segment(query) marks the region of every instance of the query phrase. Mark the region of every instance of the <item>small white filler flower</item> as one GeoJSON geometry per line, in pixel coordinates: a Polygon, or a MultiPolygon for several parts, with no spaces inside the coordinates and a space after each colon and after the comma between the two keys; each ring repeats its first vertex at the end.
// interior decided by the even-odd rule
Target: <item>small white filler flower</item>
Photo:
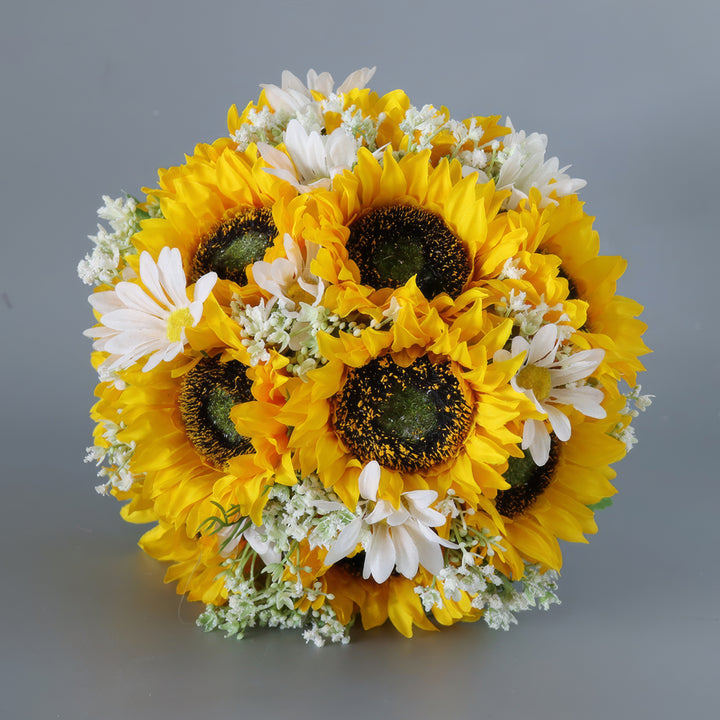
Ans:
{"type": "Polygon", "coordinates": [[[419,490],[402,493],[400,509],[396,509],[386,500],[376,500],[381,472],[378,462],[373,460],[367,463],[361,472],[358,480],[361,500],[358,504],[359,514],[341,531],[326,556],[323,564],[330,566],[354,552],[358,544],[362,543],[365,554],[363,573],[365,579],[372,577],[378,583],[385,582],[395,568],[399,574],[411,579],[417,574],[420,564],[435,576],[444,568],[441,546],[455,549],[459,546],[438,536],[431,528],[443,525],[446,517],[429,507],[437,498],[437,492],[430,490],[419,490]]]}
{"type": "Polygon", "coordinates": [[[86,330],[83,334],[94,339],[93,349],[111,354],[101,366],[109,372],[130,367],[141,358],[150,355],[142,370],[146,373],[163,361],[172,360],[183,351],[186,341],[185,328],[196,326],[202,315],[203,305],[216,283],[217,275],[213,272],[205,274],[195,282],[192,301],[188,298],[180,251],[176,248],[163,247],[156,264],[148,252],[142,251],[139,260],[140,279],[145,288],[135,282],[119,281],[113,290],[94,293],[88,300],[100,316],[100,325],[86,330]]]}
{"type": "MultiPolygon", "coordinates": [[[[522,354],[526,354],[523,364],[511,381],[513,389],[526,395],[535,405],[538,411],[546,415],[558,440],[567,442],[571,435],[571,426],[567,415],[555,405],[570,405],[583,414],[595,418],[604,418],[607,412],[601,405],[604,395],[600,389],[580,382],[592,374],[604,357],[605,351],[601,349],[585,350],[557,358],[560,342],[558,338],[558,327],[554,324],[547,324],[540,328],[529,341],[521,336],[513,337],[510,351],[498,350],[493,357],[493,361],[503,361],[522,354]]],[[[548,462],[551,444],[550,436],[543,420],[525,420],[523,431],[522,449],[530,449],[533,460],[539,467],[548,462]]]]}

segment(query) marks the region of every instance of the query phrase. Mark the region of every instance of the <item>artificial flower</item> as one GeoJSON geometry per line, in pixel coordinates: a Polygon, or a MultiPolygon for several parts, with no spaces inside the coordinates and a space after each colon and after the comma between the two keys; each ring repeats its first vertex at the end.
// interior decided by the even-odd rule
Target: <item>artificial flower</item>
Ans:
{"type": "Polygon", "coordinates": [[[369,535],[363,545],[365,556],[363,579],[371,577],[378,583],[385,582],[393,570],[406,577],[411,579],[417,574],[419,565],[436,575],[444,567],[440,546],[457,547],[440,537],[430,528],[445,525],[444,515],[429,507],[437,498],[437,493],[431,490],[410,491],[400,494],[401,505],[397,510],[386,500],[378,500],[377,495],[381,473],[379,464],[374,459],[364,467],[358,478],[359,493],[365,502],[358,506],[360,513],[342,531],[331,547],[324,560],[325,565],[332,565],[339,560],[354,553],[364,531],[369,535]]]}
{"type": "Polygon", "coordinates": [[[145,552],[169,565],[165,578],[182,594],[207,604],[197,624],[241,638],[256,625],[300,629],[307,643],[346,642],[356,618],[366,630],[389,621],[404,636],[481,618],[492,628],[509,629],[519,611],[556,604],[562,541],[582,542],[598,529],[593,515],[615,494],[613,465],[637,442],[632,421],[651,403],[636,381],[645,347],[639,304],[615,293],[625,261],[600,255],[597,232],[576,193],[585,185],[546,156],[547,136],[518,130],[495,114],[456,121],[446,107],[416,106],[401,89],[380,96],[366,86],[375,69],[361,68],[336,87],[330,73],[309,72],[305,83],[288,71],[241,112],[233,105],[228,113],[228,136],[196,147],[183,163],[159,171],[157,187],[144,188],[144,198],[106,198],[94,250],[78,266],[82,281],[96,285],[93,364],[100,379],[91,415],[96,425],[86,459],[99,465],[97,490],[125,503],[120,513],[126,521],[152,524],[139,541],[145,552]]]}
{"type": "MultiPolygon", "coordinates": [[[[494,353],[493,360],[501,361],[524,355],[523,364],[511,381],[513,389],[524,394],[534,403],[537,410],[547,417],[557,438],[561,441],[567,441],[571,435],[571,424],[567,416],[557,405],[571,406],[586,416],[598,418],[606,417],[606,412],[601,405],[604,396],[602,390],[580,382],[589,377],[601,363],[605,353],[599,349],[580,351],[558,357],[559,343],[557,325],[548,324],[541,327],[530,341],[519,335],[512,339],[510,351],[502,349],[494,353]]],[[[524,422],[522,449],[530,449],[534,462],[541,467],[547,462],[550,451],[550,436],[543,420],[529,419],[524,422]]]]}
{"type": "Polygon", "coordinates": [[[100,316],[100,326],[84,331],[86,336],[96,338],[93,349],[110,354],[104,365],[111,371],[128,368],[140,359],[149,355],[142,371],[147,372],[163,361],[171,361],[182,352],[187,342],[185,328],[197,326],[205,303],[218,277],[214,272],[204,274],[195,282],[192,301],[188,296],[180,252],[175,248],[163,247],[156,264],[148,252],[141,252],[139,260],[139,282],[119,281],[113,289],[90,295],[90,302],[100,316]]]}

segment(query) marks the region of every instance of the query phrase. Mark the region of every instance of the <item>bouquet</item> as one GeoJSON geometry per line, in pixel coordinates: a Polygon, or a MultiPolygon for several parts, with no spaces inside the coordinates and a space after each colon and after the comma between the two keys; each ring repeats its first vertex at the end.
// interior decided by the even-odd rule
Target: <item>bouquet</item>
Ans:
{"type": "Polygon", "coordinates": [[[639,303],[615,294],[624,259],[598,255],[598,236],[576,193],[586,182],[571,178],[555,158],[545,159],[547,137],[517,130],[498,116],[453,119],[446,108],[415,107],[400,89],[381,96],[366,87],[375,71],[364,67],[336,88],[330,74],[309,72],[306,83],[285,71],[280,86],[264,85],[258,101],[228,112],[228,136],[197,147],[183,164],[159,171],[158,184],[137,197],[104,198],[94,249],[78,266],[82,281],[96,286],[90,298],[97,323],[84,334],[92,338],[97,375],[94,442],[86,458],[100,465],[100,493],[117,497],[125,521],[152,524],[139,542],[145,552],[169,565],[165,580],[205,607],[197,624],[240,638],[254,625],[299,629],[309,643],[346,642],[357,617],[366,630],[389,621],[404,635],[482,618],[493,628],[509,628],[519,611],[554,604],[562,558],[559,541],[582,542],[597,529],[594,517],[615,492],[612,467],[635,443],[631,420],[651,403],[636,381],[645,347],[639,303]]]}

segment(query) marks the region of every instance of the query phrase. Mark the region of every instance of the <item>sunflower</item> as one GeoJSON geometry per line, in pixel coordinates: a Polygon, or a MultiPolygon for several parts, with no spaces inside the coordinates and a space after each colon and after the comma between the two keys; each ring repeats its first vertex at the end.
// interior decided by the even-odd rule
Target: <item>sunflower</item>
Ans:
{"type": "Polygon", "coordinates": [[[622,419],[620,414],[625,401],[619,394],[606,392],[605,406],[607,417],[599,419],[587,417],[577,412],[571,413],[572,435],[565,443],[553,438],[549,459],[543,466],[537,466],[528,450],[522,457],[511,457],[504,476],[510,487],[497,493],[493,501],[495,513],[490,514],[482,510],[468,519],[468,524],[502,538],[498,543],[500,550],[491,560],[494,565],[514,579],[519,580],[524,572],[524,563],[538,563],[545,570],[562,568],[562,554],[558,540],[586,543],[585,535],[598,532],[591,506],[617,493],[611,481],[616,475],[610,465],[622,459],[626,453],[626,445],[609,434],[622,419]]]}
{"type": "Polygon", "coordinates": [[[507,259],[514,255],[525,235],[525,228],[510,228],[502,216],[497,217],[504,195],[495,192],[492,183],[478,184],[473,177],[463,178],[460,163],[443,161],[435,168],[430,162],[430,151],[407,155],[398,161],[388,150],[381,161],[361,148],[355,169],[335,178],[332,191],[316,193],[318,223],[316,228],[308,228],[309,238],[322,247],[312,267],[315,274],[338,287],[338,296],[367,297],[374,293],[373,300],[381,302],[395,289],[403,286],[412,278],[428,300],[437,308],[446,308],[465,291],[483,285],[488,279],[498,275],[507,259]]]}
{"type": "Polygon", "coordinates": [[[558,276],[567,282],[569,299],[585,302],[587,319],[573,339],[582,349],[599,348],[605,350],[606,354],[599,378],[625,379],[630,386],[635,386],[637,373],[644,368],[638,357],[650,352],[641,337],[647,326],[637,318],[644,308],[635,301],[615,294],[617,281],[625,270],[626,261],[619,256],[602,256],[598,254],[598,234],[592,227],[594,219],[583,211],[583,203],[574,195],[564,197],[540,210],[540,194],[531,190],[529,200],[522,202],[517,211],[508,212],[508,221],[511,227],[527,229],[527,238],[523,243],[523,250],[559,257],[558,276]]]}
{"type": "Polygon", "coordinates": [[[144,189],[159,202],[163,217],[147,220],[132,241],[139,250],[146,250],[155,258],[164,246],[176,248],[181,252],[186,275],[192,281],[209,272],[216,272],[220,280],[228,280],[241,287],[247,283],[245,268],[263,257],[276,239],[292,228],[286,208],[298,193],[291,187],[264,171],[266,166],[253,150],[243,153],[236,152],[231,146],[221,145],[203,153],[189,158],[184,166],[159,172],[160,190],[144,189]]]}
{"type": "Polygon", "coordinates": [[[236,361],[224,363],[212,358],[194,362],[189,370],[186,357],[174,361],[163,363],[148,373],[134,367],[121,374],[126,387],[120,390],[108,383],[99,385],[100,401],[96,407],[97,415],[113,417],[122,421],[123,428],[118,434],[118,440],[134,448],[130,463],[131,473],[144,479],[134,494],[140,494],[131,512],[151,507],[158,518],[165,518],[177,528],[187,525],[189,536],[195,534],[204,520],[212,513],[211,499],[214,484],[226,475],[225,465],[232,456],[252,451],[247,439],[239,435],[229,419],[230,408],[235,404],[251,399],[250,385],[245,366],[236,361]]]}
{"type": "Polygon", "coordinates": [[[448,326],[415,286],[403,288],[394,322],[389,330],[366,329],[356,334],[341,333],[336,338],[322,333],[317,340],[328,363],[308,373],[308,382],[297,385],[276,417],[288,427],[288,445],[297,468],[304,476],[316,471],[322,483],[336,493],[348,507],[354,508],[359,497],[358,478],[362,466],[374,459],[382,466],[378,497],[399,508],[402,492],[430,488],[443,497],[450,487],[472,503],[483,503],[486,489],[507,487],[501,474],[519,437],[505,427],[522,413],[535,413],[527,398],[513,391],[508,382],[519,366],[519,360],[491,363],[488,358],[506,343],[512,322],[506,321],[494,328],[482,311],[482,300],[479,296],[460,317],[448,326]]]}
{"type": "MultiPolygon", "coordinates": [[[[364,556],[362,552],[342,560],[330,567],[322,565],[323,553],[317,549],[311,550],[306,543],[302,543],[293,556],[293,565],[300,570],[298,574],[286,573],[285,579],[298,580],[308,589],[319,583],[320,593],[313,610],[326,602],[330,605],[341,623],[348,626],[358,615],[365,631],[380,626],[389,621],[404,637],[412,637],[415,628],[428,631],[438,630],[423,606],[416,588],[427,588],[436,584],[434,576],[421,568],[416,578],[410,579],[394,573],[382,583],[377,583],[373,578],[363,579],[364,556]]],[[[448,626],[460,621],[474,621],[481,615],[481,611],[472,607],[470,599],[466,592],[461,592],[458,599],[450,599],[439,586],[442,603],[432,609],[432,616],[438,624],[448,626]]],[[[300,607],[305,611],[310,610],[310,604],[306,603],[300,607]]]]}

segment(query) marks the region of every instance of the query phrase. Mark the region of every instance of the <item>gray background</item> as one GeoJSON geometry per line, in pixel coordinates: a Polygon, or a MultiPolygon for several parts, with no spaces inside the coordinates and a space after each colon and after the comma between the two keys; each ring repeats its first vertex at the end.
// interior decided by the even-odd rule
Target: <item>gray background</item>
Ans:
{"type": "Polygon", "coordinates": [[[5,2],[0,11],[1,178],[0,207],[0,296],[2,432],[0,718],[66,719],[418,717],[567,719],[716,717],[718,702],[718,475],[715,464],[719,422],[717,305],[718,235],[718,4],[714,2],[556,2],[386,1],[160,2],[119,1],[5,2]],[[526,613],[510,633],[492,632],[480,623],[406,640],[390,629],[357,634],[349,647],[307,648],[297,634],[262,630],[240,643],[194,628],[198,607],[183,603],[162,580],[164,567],[142,555],[135,545],[141,529],[121,522],[116,502],[94,494],[94,468],[81,462],[92,431],[87,415],[95,382],[83,329],[92,323],[86,288],[75,276],[75,264],[89,250],[100,196],[154,184],[157,168],[179,164],[195,143],[224,135],[227,107],[256,98],[258,82],[278,83],[281,71],[329,70],[339,82],[355,68],[378,64],[372,87],[381,93],[402,86],[416,105],[445,104],[457,119],[472,114],[509,114],[518,128],[548,133],[551,152],[589,182],[582,194],[601,234],[603,252],[630,260],[619,290],[645,304],[651,354],[643,389],[658,395],[652,410],[636,422],[641,443],[619,467],[617,503],[599,517],[600,532],[588,546],[568,546],[560,589],[563,605],[545,613],[526,613]]]}

